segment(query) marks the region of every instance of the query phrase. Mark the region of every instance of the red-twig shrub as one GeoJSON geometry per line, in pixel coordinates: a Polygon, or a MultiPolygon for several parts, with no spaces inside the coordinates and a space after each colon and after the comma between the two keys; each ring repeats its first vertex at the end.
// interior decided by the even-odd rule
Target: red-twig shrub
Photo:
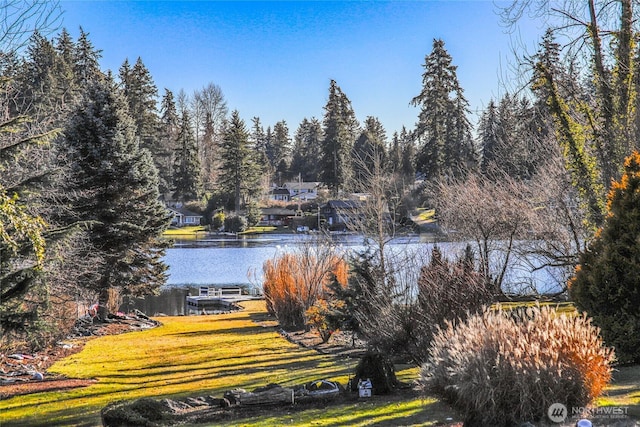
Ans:
{"type": "Polygon", "coordinates": [[[346,262],[337,256],[329,249],[321,247],[302,247],[298,253],[285,253],[272,260],[267,260],[263,266],[264,275],[263,290],[267,304],[268,311],[276,317],[281,327],[290,330],[300,329],[307,327],[306,311],[316,303],[325,293],[327,285],[334,277],[345,284],[348,268],[346,262]]]}
{"type": "Polygon", "coordinates": [[[427,363],[422,366],[421,379],[424,388],[449,400],[466,415],[465,425],[482,425],[505,426],[525,421],[538,421],[545,416],[550,405],[557,402],[569,407],[584,407],[601,393],[610,380],[614,357],[613,350],[604,346],[598,330],[586,316],[561,316],[549,307],[536,307],[515,312],[489,311],[471,316],[458,326],[450,322],[434,336],[427,363]]]}

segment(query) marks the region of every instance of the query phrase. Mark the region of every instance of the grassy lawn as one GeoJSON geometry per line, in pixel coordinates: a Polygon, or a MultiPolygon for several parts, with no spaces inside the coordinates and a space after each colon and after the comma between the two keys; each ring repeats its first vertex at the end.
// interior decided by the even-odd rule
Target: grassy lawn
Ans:
{"type": "Polygon", "coordinates": [[[418,221],[424,222],[427,223],[435,222],[435,209],[418,208],[417,211],[418,213],[416,217],[418,221]]]}
{"type": "Polygon", "coordinates": [[[199,233],[205,233],[206,231],[205,226],[186,226],[184,227],[168,229],[162,233],[164,237],[176,237],[178,236],[182,238],[186,236],[191,236],[195,238],[199,233]]]}
{"type": "MultiPolygon", "coordinates": [[[[271,323],[265,323],[264,302],[246,302],[246,311],[218,316],[167,317],[161,319],[163,326],[147,331],[102,337],[89,341],[81,352],[57,362],[49,371],[75,378],[93,378],[98,382],[87,387],[64,391],[39,393],[0,400],[0,425],[72,425],[91,426],[100,425],[99,411],[110,402],[149,396],[157,398],[212,395],[221,396],[225,391],[235,388],[251,389],[274,382],[284,385],[293,385],[324,378],[338,380],[345,385],[356,361],[348,359],[339,359],[301,348],[283,339],[271,323]]],[[[317,426],[364,425],[388,426],[407,425],[441,425],[449,418],[460,422],[460,417],[445,404],[429,397],[400,400],[395,396],[381,397],[365,400],[351,401],[321,409],[312,409],[292,415],[265,415],[217,425],[271,426],[284,424],[317,426]]],[[[609,395],[599,401],[601,405],[627,406],[629,415],[640,418],[640,367],[620,368],[616,375],[616,383],[610,387],[609,395]]],[[[399,365],[397,374],[402,381],[411,381],[418,376],[418,368],[399,365]]]]}
{"type": "MultiPolygon", "coordinates": [[[[285,385],[300,384],[311,380],[326,378],[346,383],[356,361],[323,356],[312,350],[302,349],[282,338],[274,328],[254,321],[264,316],[264,301],[246,303],[246,311],[218,316],[167,317],[161,319],[163,326],[147,331],[102,337],[89,341],[81,352],[55,363],[49,371],[75,378],[98,379],[96,383],[87,387],[64,391],[39,393],[15,397],[0,401],[0,425],[100,425],[99,411],[110,402],[149,396],[160,398],[194,395],[208,395],[221,396],[225,391],[239,387],[249,389],[275,382],[285,385]]],[[[408,402],[381,401],[337,406],[329,411],[311,411],[302,416],[301,423],[311,425],[321,420],[357,425],[374,420],[378,423],[388,420],[407,420],[426,411],[432,414],[423,419],[434,420],[450,412],[446,406],[433,400],[416,399],[408,402]]],[[[278,425],[280,421],[264,418],[248,421],[246,425],[278,425]]],[[[410,368],[399,372],[401,380],[416,378],[417,368],[410,368]]]]}

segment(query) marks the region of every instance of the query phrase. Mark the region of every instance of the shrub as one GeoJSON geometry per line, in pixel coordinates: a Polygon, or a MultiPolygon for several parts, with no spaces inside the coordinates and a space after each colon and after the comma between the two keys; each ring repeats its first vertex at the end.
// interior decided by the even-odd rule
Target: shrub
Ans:
{"type": "Polygon", "coordinates": [[[344,303],[343,301],[331,298],[319,299],[306,311],[305,315],[307,320],[307,324],[316,330],[319,334],[323,343],[327,342],[333,333],[342,326],[339,314],[344,308],[344,303]]]}
{"type": "Polygon", "coordinates": [[[219,231],[224,226],[225,220],[225,215],[223,211],[217,211],[213,216],[212,218],[211,227],[213,230],[219,231]]]}
{"type": "Polygon", "coordinates": [[[640,227],[640,154],[635,153],[625,160],[625,171],[620,181],[612,184],[607,203],[608,217],[585,252],[581,254],[574,278],[569,283],[569,292],[578,309],[586,311],[593,319],[594,324],[601,328],[603,337],[606,343],[615,347],[618,360],[622,363],[640,362],[640,277],[640,242],[638,238],[640,227]]]}
{"type": "MultiPolygon", "coordinates": [[[[418,364],[426,361],[428,348],[433,335],[438,327],[443,326],[447,320],[464,319],[468,314],[477,312],[494,300],[494,296],[484,277],[475,271],[471,256],[452,263],[444,259],[437,246],[432,251],[430,262],[421,268],[416,287],[415,278],[411,286],[403,285],[397,281],[391,282],[391,286],[385,284],[380,271],[370,257],[363,256],[352,265],[353,274],[349,281],[349,286],[340,295],[352,313],[354,329],[377,351],[392,354],[405,354],[418,364]]],[[[414,260],[390,259],[387,263],[394,263],[391,271],[396,272],[414,260]]]]}
{"type": "Polygon", "coordinates": [[[346,263],[334,254],[332,250],[321,245],[315,246],[308,245],[300,248],[298,253],[285,253],[272,260],[267,260],[263,266],[264,276],[263,289],[268,311],[276,317],[282,328],[294,330],[307,327],[306,311],[325,295],[327,290],[327,284],[336,276],[346,281],[346,263]]]}
{"type": "Polygon", "coordinates": [[[233,215],[225,218],[224,223],[225,231],[237,233],[238,232],[242,232],[246,230],[248,224],[246,218],[241,216],[233,215]]]}
{"type": "Polygon", "coordinates": [[[463,320],[468,316],[479,312],[496,300],[489,281],[481,274],[475,271],[471,247],[467,246],[464,256],[455,262],[450,262],[444,258],[437,245],[433,249],[429,265],[423,267],[418,281],[418,291],[417,310],[414,334],[416,338],[411,344],[414,359],[420,363],[425,361],[427,356],[426,351],[437,329],[444,326],[447,321],[463,320]]]}
{"type": "Polygon", "coordinates": [[[252,202],[248,203],[246,207],[246,218],[248,226],[253,227],[258,225],[262,217],[262,213],[261,209],[256,202],[252,201],[252,202]]]}
{"type": "Polygon", "coordinates": [[[536,307],[514,312],[494,311],[487,310],[472,316],[457,326],[452,322],[447,322],[447,327],[438,331],[429,350],[429,362],[422,366],[421,381],[425,389],[449,400],[466,415],[465,425],[485,425],[504,426],[525,421],[538,421],[544,417],[549,406],[556,401],[570,407],[583,407],[600,395],[610,378],[614,357],[612,349],[604,347],[598,330],[586,316],[561,316],[549,307],[536,307]]]}
{"type": "Polygon", "coordinates": [[[371,380],[373,390],[373,394],[387,394],[400,386],[400,382],[396,378],[394,365],[387,355],[381,353],[369,352],[362,357],[355,369],[355,375],[351,383],[351,390],[356,391],[359,380],[371,380]]]}

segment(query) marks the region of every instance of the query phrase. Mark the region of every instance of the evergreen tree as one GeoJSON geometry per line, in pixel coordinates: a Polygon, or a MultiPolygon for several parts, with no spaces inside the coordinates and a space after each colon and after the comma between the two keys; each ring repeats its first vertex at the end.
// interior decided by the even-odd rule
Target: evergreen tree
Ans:
{"type": "Polygon", "coordinates": [[[258,190],[258,185],[260,178],[260,168],[256,161],[255,151],[251,150],[249,144],[249,135],[244,122],[240,117],[238,111],[234,110],[231,115],[229,122],[226,124],[221,149],[222,164],[221,165],[221,185],[226,193],[230,195],[235,211],[238,212],[244,203],[250,196],[255,195],[258,190]]]}
{"type": "MultiPolygon", "coordinates": [[[[607,157],[603,152],[599,154],[592,152],[590,138],[591,126],[583,124],[579,116],[586,113],[589,123],[593,118],[588,106],[574,91],[574,86],[568,83],[575,79],[560,70],[556,62],[558,58],[559,46],[553,39],[552,34],[548,32],[543,40],[540,51],[534,58],[535,65],[532,81],[532,88],[539,99],[544,100],[549,114],[553,119],[554,128],[558,144],[562,150],[566,166],[571,175],[572,184],[577,189],[581,204],[586,216],[586,220],[594,229],[602,224],[605,216],[605,189],[608,184],[603,183],[601,165],[598,160],[607,157]],[[576,103],[580,112],[576,113],[571,107],[576,103]]],[[[609,170],[618,166],[609,165],[609,170]]]]}
{"type": "Polygon", "coordinates": [[[140,139],[142,148],[149,149],[155,158],[158,150],[156,145],[157,139],[158,118],[156,104],[158,95],[157,90],[150,73],[142,61],[140,56],[132,68],[126,59],[119,71],[124,94],[128,104],[129,113],[134,120],[136,127],[136,134],[140,139]]]}
{"type": "Polygon", "coordinates": [[[380,122],[378,118],[370,116],[365,119],[365,127],[358,138],[355,142],[353,150],[353,169],[356,180],[357,182],[362,175],[374,170],[374,160],[381,160],[383,164],[387,164],[386,153],[386,132],[383,126],[380,122]]]}
{"type": "Polygon", "coordinates": [[[267,152],[271,144],[272,135],[270,126],[268,127],[266,133],[262,125],[259,117],[254,117],[252,120],[253,125],[249,139],[250,146],[255,151],[255,158],[258,163],[259,164],[263,165],[262,168],[265,174],[271,178],[274,171],[271,167],[267,152]]]}
{"type": "Polygon", "coordinates": [[[163,195],[169,192],[173,182],[173,168],[176,149],[176,141],[178,140],[179,120],[173,94],[170,90],[165,88],[165,93],[161,101],[160,112],[159,138],[155,160],[158,168],[159,176],[159,185],[160,193],[163,195]]]}
{"type": "Polygon", "coordinates": [[[578,309],[586,312],[601,329],[603,337],[606,343],[615,347],[617,360],[622,363],[636,363],[640,362],[640,286],[640,154],[635,153],[625,160],[625,171],[620,181],[613,184],[608,197],[608,214],[602,227],[586,250],[580,257],[580,264],[576,269],[575,276],[569,283],[570,296],[575,302],[578,309]]]}
{"type": "Polygon", "coordinates": [[[270,142],[270,146],[268,152],[270,164],[280,180],[288,176],[291,153],[291,140],[286,122],[283,120],[276,123],[273,129],[273,136],[270,142]]]}
{"type": "Polygon", "coordinates": [[[304,118],[295,133],[292,161],[290,167],[290,172],[291,176],[296,176],[300,175],[302,180],[308,182],[314,182],[319,181],[319,175],[320,171],[318,159],[321,157],[322,131],[322,127],[319,121],[315,117],[310,120],[304,118]]]}
{"type": "Polygon", "coordinates": [[[499,128],[500,124],[498,116],[497,108],[493,99],[491,99],[487,108],[483,113],[479,122],[478,131],[482,152],[481,169],[484,174],[487,174],[494,166],[497,162],[498,155],[499,135],[500,130],[499,128]]]}
{"type": "Polygon", "coordinates": [[[391,173],[399,168],[402,163],[402,147],[399,135],[397,131],[392,136],[391,144],[389,148],[387,160],[387,171],[391,173]]]}
{"type": "Polygon", "coordinates": [[[422,142],[416,166],[428,179],[446,176],[456,177],[464,175],[466,171],[475,167],[477,160],[477,153],[471,137],[471,125],[467,118],[468,110],[468,103],[464,97],[456,75],[456,66],[452,65],[452,59],[446,50],[442,40],[436,39],[433,43],[433,50],[425,59],[422,92],[411,100],[411,104],[421,108],[414,136],[422,142]]]}
{"type": "Polygon", "coordinates": [[[44,117],[59,112],[59,105],[63,102],[65,87],[65,82],[61,81],[64,74],[64,62],[56,50],[52,42],[36,32],[32,37],[26,51],[26,57],[18,77],[18,82],[22,89],[19,112],[34,117],[44,117]]]}
{"type": "Polygon", "coordinates": [[[180,121],[180,129],[177,135],[175,160],[173,177],[174,183],[174,191],[173,196],[174,200],[187,201],[198,200],[202,193],[202,187],[200,177],[200,165],[195,138],[191,125],[191,121],[187,110],[185,110],[180,121]]]}
{"type": "Polygon", "coordinates": [[[416,170],[415,161],[416,163],[416,151],[414,141],[412,137],[403,125],[400,135],[400,140],[402,147],[402,158],[400,170],[404,181],[412,185],[415,180],[416,170]]]}
{"type": "Polygon", "coordinates": [[[350,101],[334,80],[330,81],[329,98],[325,107],[325,114],[323,122],[323,133],[322,150],[320,162],[320,179],[337,194],[342,190],[345,184],[350,181],[352,173],[352,151],[358,129],[358,124],[350,101]]]}
{"type": "Polygon", "coordinates": [[[82,285],[98,293],[99,317],[106,318],[111,289],[117,289],[137,296],[155,291],[166,281],[166,267],[162,261],[165,245],[160,234],[168,227],[170,220],[169,212],[159,200],[157,172],[149,152],[141,148],[136,137],[136,126],[128,114],[126,101],[116,88],[112,80],[92,84],[86,93],[85,98],[75,111],[65,131],[66,138],[63,148],[71,165],[69,173],[70,180],[68,191],[76,197],[72,205],[73,220],[90,222],[92,226],[87,230],[88,252],[101,257],[101,261],[92,273],[87,273],[81,280],[82,285]]]}
{"type": "Polygon", "coordinates": [[[102,51],[95,49],[89,38],[89,34],[80,27],[80,34],[76,43],[76,47],[74,57],[74,73],[76,77],[76,85],[80,88],[87,88],[93,82],[104,77],[100,69],[99,63],[102,51]]]}

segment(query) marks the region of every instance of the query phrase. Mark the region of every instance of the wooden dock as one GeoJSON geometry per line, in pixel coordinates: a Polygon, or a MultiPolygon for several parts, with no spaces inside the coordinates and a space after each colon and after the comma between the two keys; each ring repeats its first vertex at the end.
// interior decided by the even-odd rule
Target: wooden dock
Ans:
{"type": "Polygon", "coordinates": [[[238,286],[217,287],[213,286],[201,286],[199,290],[199,295],[195,296],[189,295],[186,298],[186,310],[187,314],[194,312],[201,314],[205,314],[218,311],[226,311],[236,308],[236,303],[242,301],[257,299],[260,297],[242,294],[242,287],[238,286]]]}

